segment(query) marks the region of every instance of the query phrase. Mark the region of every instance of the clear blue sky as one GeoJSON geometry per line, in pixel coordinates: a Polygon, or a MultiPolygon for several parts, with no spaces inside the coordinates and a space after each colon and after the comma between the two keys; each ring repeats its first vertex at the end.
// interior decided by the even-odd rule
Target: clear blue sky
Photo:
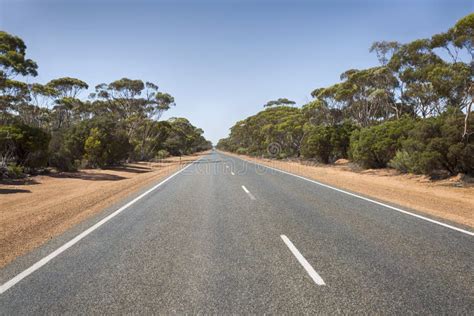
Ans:
{"type": "Polygon", "coordinates": [[[84,80],[91,86],[125,77],[156,82],[162,90],[175,96],[177,106],[168,112],[164,117],[181,116],[189,118],[193,124],[204,129],[206,137],[214,142],[228,134],[228,130],[235,122],[259,111],[267,100],[283,97],[295,100],[300,105],[307,102],[313,89],[337,82],[341,72],[351,68],[363,68],[375,65],[378,60],[367,51],[372,42],[378,40],[394,40],[405,42],[447,30],[460,18],[474,11],[474,0],[424,0],[298,1],[243,0],[239,1],[150,1],[82,1],[0,0],[0,28],[23,38],[28,46],[27,55],[39,64],[39,76],[29,81],[45,82],[61,76],[72,76],[84,80]]]}

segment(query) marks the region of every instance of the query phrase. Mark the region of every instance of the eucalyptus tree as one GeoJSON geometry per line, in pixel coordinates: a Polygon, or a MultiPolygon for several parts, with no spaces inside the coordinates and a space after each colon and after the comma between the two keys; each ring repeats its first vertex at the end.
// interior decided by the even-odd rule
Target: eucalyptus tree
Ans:
{"type": "Polygon", "coordinates": [[[14,80],[18,76],[36,76],[38,66],[33,60],[26,58],[26,51],[27,47],[22,39],[3,31],[0,31],[0,111],[1,115],[0,119],[0,123],[6,123],[11,117],[12,111],[17,111],[19,107],[25,104],[29,101],[27,92],[28,88],[26,84],[20,81],[14,80]]]}
{"type": "Polygon", "coordinates": [[[300,109],[286,106],[295,104],[285,98],[266,102],[265,110],[238,122],[230,128],[230,136],[218,142],[219,148],[245,154],[257,155],[266,154],[266,146],[277,142],[281,147],[277,157],[298,156],[301,150],[302,157],[318,159],[323,162],[332,162],[339,158],[350,158],[364,166],[379,167],[391,166],[403,172],[407,171],[429,173],[433,171],[447,170],[451,174],[458,172],[473,174],[473,138],[468,138],[474,131],[472,116],[472,106],[474,95],[473,72],[474,13],[459,20],[452,28],[443,33],[404,44],[387,41],[375,42],[369,50],[377,55],[380,65],[367,69],[350,69],[342,74],[339,82],[327,87],[316,88],[311,94],[313,99],[300,109]],[[300,140],[300,145],[290,140],[300,140]]]}
{"type": "Polygon", "coordinates": [[[169,133],[164,145],[164,146],[171,154],[176,155],[190,154],[196,151],[210,149],[210,144],[203,136],[203,130],[194,126],[185,118],[179,118],[173,117],[168,120],[169,126],[169,133]]]}
{"type": "Polygon", "coordinates": [[[368,126],[381,119],[387,119],[393,115],[398,116],[399,112],[398,106],[395,99],[394,90],[399,83],[387,67],[382,66],[361,70],[352,69],[345,72],[341,75],[342,82],[326,88],[315,89],[312,93],[321,109],[330,108],[342,110],[348,116],[355,120],[362,126],[368,126]]]}
{"type": "MultiPolygon", "coordinates": [[[[91,94],[91,97],[103,102],[110,112],[117,116],[121,120],[129,121],[133,119],[133,117],[143,113],[143,110],[145,102],[141,95],[145,87],[143,81],[139,80],[132,80],[127,78],[123,78],[107,84],[103,83],[96,86],[95,89],[95,93],[91,94]]],[[[132,135],[135,126],[129,122],[130,123],[128,133],[132,135]]]]}
{"type": "MultiPolygon", "coordinates": [[[[174,97],[169,94],[156,91],[153,95],[149,96],[147,91],[147,100],[150,100],[145,112],[146,118],[141,122],[139,134],[141,139],[139,147],[140,155],[140,159],[153,158],[149,157],[156,151],[156,140],[162,138],[163,134],[167,132],[160,128],[162,125],[158,121],[164,112],[168,110],[175,105],[174,97]]],[[[151,83],[147,82],[146,85],[151,87],[151,83]]],[[[154,87],[159,88],[156,86],[152,86],[154,87]]]]}
{"type": "Polygon", "coordinates": [[[328,107],[327,103],[322,99],[317,98],[313,100],[302,106],[302,111],[309,125],[336,125],[340,123],[344,120],[344,114],[342,110],[338,108],[332,108],[328,107]]]}
{"type": "Polygon", "coordinates": [[[432,48],[444,48],[451,57],[453,63],[450,68],[443,71],[439,71],[440,76],[438,78],[444,91],[448,90],[447,92],[451,91],[454,95],[449,98],[452,104],[458,102],[460,107],[465,113],[463,136],[465,138],[471,134],[474,127],[469,125],[474,97],[473,70],[474,66],[474,12],[461,19],[451,28],[445,33],[437,34],[432,37],[432,48]],[[463,63],[462,52],[469,58],[463,63]],[[450,91],[449,87],[450,82],[453,87],[450,91]],[[449,80],[444,80],[447,76],[449,80]]]}
{"type": "Polygon", "coordinates": [[[0,87],[0,124],[7,124],[12,122],[14,117],[22,113],[23,108],[28,104],[29,100],[29,96],[28,87],[26,83],[20,81],[7,79],[3,81],[0,87]]]}
{"type": "Polygon", "coordinates": [[[59,98],[77,98],[82,91],[88,89],[88,84],[80,79],[68,77],[61,77],[63,78],[54,79],[50,81],[46,84],[47,87],[52,89],[57,92],[55,95],[59,98]]]}
{"type": "Polygon", "coordinates": [[[470,58],[470,63],[474,58],[474,47],[473,43],[474,39],[474,13],[471,13],[458,21],[454,26],[443,33],[436,34],[432,36],[431,41],[432,48],[441,48],[445,50],[450,57],[452,62],[455,63],[463,60],[463,56],[462,52],[465,51],[470,58]]]}
{"type": "Polygon", "coordinates": [[[71,126],[74,119],[74,114],[79,114],[83,101],[79,99],[79,94],[89,87],[87,83],[77,78],[65,77],[50,80],[44,87],[40,89],[42,96],[53,101],[52,103],[48,103],[48,108],[51,107],[52,123],[53,124],[52,128],[57,130],[62,128],[71,126]]]}
{"type": "Polygon", "coordinates": [[[398,42],[394,41],[377,41],[372,44],[372,45],[369,50],[371,52],[375,52],[377,57],[379,61],[382,66],[386,66],[393,55],[401,46],[402,45],[398,42]]]}
{"type": "Polygon", "coordinates": [[[295,107],[283,106],[276,106],[265,109],[256,114],[236,123],[231,129],[230,136],[224,143],[229,150],[238,151],[255,155],[259,155],[286,156],[300,155],[301,147],[305,134],[305,125],[308,120],[301,109],[295,107]]]}
{"type": "Polygon", "coordinates": [[[203,131],[195,127],[185,119],[176,119],[169,122],[160,122],[162,114],[176,104],[171,94],[159,91],[157,84],[124,78],[105,84],[98,85],[89,100],[84,100],[80,94],[89,88],[87,83],[77,78],[65,77],[54,79],[45,84],[37,83],[26,84],[16,77],[37,76],[37,64],[26,56],[26,46],[21,39],[5,32],[0,32],[0,177],[9,172],[6,164],[15,163],[22,167],[32,168],[50,166],[63,170],[75,170],[79,165],[102,166],[119,163],[127,158],[140,159],[152,159],[159,150],[167,150],[167,144],[175,143],[172,147],[175,152],[189,153],[199,150],[210,148],[210,144],[203,136],[203,131]]]}
{"type": "Polygon", "coordinates": [[[161,92],[156,84],[139,80],[134,80],[126,78],[122,78],[111,83],[96,85],[95,92],[90,96],[94,99],[93,106],[101,113],[108,113],[116,117],[124,126],[130,141],[136,147],[136,151],[139,159],[146,159],[151,153],[146,148],[154,148],[147,143],[153,142],[153,138],[158,136],[159,132],[155,127],[155,122],[159,120],[164,112],[168,110],[175,105],[174,99],[170,94],[161,92]]]}
{"type": "Polygon", "coordinates": [[[265,105],[264,103],[264,107],[279,106],[291,106],[296,104],[295,102],[286,98],[278,98],[280,99],[268,101],[265,105]]]}
{"type": "Polygon", "coordinates": [[[0,31],[0,78],[4,79],[11,79],[19,75],[26,76],[30,75],[36,77],[38,65],[32,60],[26,58],[26,49],[27,47],[22,39],[3,31],[0,31]]]}
{"type": "Polygon", "coordinates": [[[465,72],[460,64],[455,63],[451,64],[442,59],[433,49],[431,39],[420,39],[404,45],[395,53],[389,63],[390,68],[399,73],[399,77],[405,87],[405,92],[402,97],[403,102],[413,107],[415,113],[423,117],[438,115],[445,110],[447,106],[454,105],[459,106],[458,102],[453,99],[457,99],[456,87],[463,79],[455,72],[462,71],[461,77],[465,77],[465,72]],[[446,83],[451,87],[448,89],[455,93],[446,92],[446,83]]]}

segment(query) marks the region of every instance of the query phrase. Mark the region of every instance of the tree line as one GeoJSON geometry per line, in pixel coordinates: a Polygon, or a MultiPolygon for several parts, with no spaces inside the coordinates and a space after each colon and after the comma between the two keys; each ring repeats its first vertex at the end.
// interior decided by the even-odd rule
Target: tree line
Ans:
{"type": "Polygon", "coordinates": [[[390,167],[406,172],[429,174],[440,172],[451,174],[463,173],[474,174],[474,123],[472,106],[474,95],[473,75],[474,67],[474,13],[461,19],[446,32],[405,44],[391,41],[375,42],[370,49],[378,57],[379,65],[368,69],[349,69],[340,76],[340,82],[328,87],[318,88],[311,92],[312,100],[301,107],[294,107],[295,102],[284,98],[267,102],[264,110],[235,124],[231,129],[228,137],[220,140],[217,147],[223,150],[244,154],[268,156],[278,158],[299,157],[315,159],[323,163],[331,163],[341,158],[348,158],[366,168],[377,168],[390,167]]]}
{"type": "Polygon", "coordinates": [[[53,167],[59,170],[75,170],[81,167],[102,167],[119,164],[125,161],[144,160],[151,160],[173,155],[189,154],[211,148],[212,144],[203,137],[203,130],[194,126],[186,118],[172,118],[166,121],[160,121],[161,115],[175,105],[175,100],[170,94],[161,92],[155,83],[124,78],[105,84],[99,84],[86,99],[80,97],[89,87],[87,83],[77,78],[65,77],[52,80],[45,84],[35,83],[27,83],[17,78],[36,77],[38,66],[33,60],[26,58],[26,46],[22,38],[0,31],[0,177],[12,176],[49,167],[53,167]]]}

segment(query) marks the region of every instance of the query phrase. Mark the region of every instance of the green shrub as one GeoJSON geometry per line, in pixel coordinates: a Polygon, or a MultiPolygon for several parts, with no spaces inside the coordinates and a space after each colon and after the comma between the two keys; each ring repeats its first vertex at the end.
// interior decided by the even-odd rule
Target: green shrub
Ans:
{"type": "Polygon", "coordinates": [[[56,168],[61,171],[74,171],[79,168],[80,164],[79,162],[83,159],[84,153],[84,143],[89,133],[92,123],[91,119],[74,125],[66,130],[57,131],[53,133],[49,148],[50,154],[49,165],[56,168]]]}
{"type": "Polygon", "coordinates": [[[316,158],[324,163],[329,163],[330,161],[333,150],[333,145],[331,141],[332,135],[334,132],[333,127],[329,126],[316,126],[311,129],[303,143],[301,150],[303,157],[308,158],[316,158]]]}
{"type": "MultiPolygon", "coordinates": [[[[459,173],[474,174],[474,141],[472,137],[469,139],[462,139],[464,116],[460,111],[451,110],[437,117],[430,118],[419,121],[408,134],[407,138],[401,142],[401,151],[390,161],[390,166],[403,172],[430,174],[436,171],[444,170],[453,175],[459,173]]],[[[474,119],[471,119],[470,124],[474,125],[474,119]]]]}
{"type": "Polygon", "coordinates": [[[158,151],[155,158],[158,159],[164,159],[170,156],[170,154],[167,150],[163,149],[158,151]]]}
{"type": "Polygon", "coordinates": [[[331,136],[331,142],[333,146],[332,154],[333,158],[332,160],[334,161],[341,158],[348,158],[349,154],[350,144],[350,139],[353,132],[359,128],[349,121],[345,121],[343,124],[335,126],[335,129],[331,136]]]}
{"type": "Polygon", "coordinates": [[[236,150],[237,155],[238,154],[246,155],[248,154],[248,150],[246,148],[240,147],[236,150]]]}
{"type": "Polygon", "coordinates": [[[9,152],[17,165],[25,167],[28,169],[33,169],[47,166],[48,152],[48,146],[50,139],[50,135],[39,128],[29,126],[27,125],[20,124],[16,125],[10,125],[0,126],[0,149],[4,152],[9,152]]]}
{"type": "Polygon", "coordinates": [[[385,122],[379,125],[365,128],[354,132],[351,137],[350,144],[350,157],[362,166],[368,168],[381,168],[386,167],[388,162],[393,158],[398,150],[401,149],[401,144],[415,124],[415,120],[407,117],[401,119],[392,121],[385,122]]]}
{"type": "Polygon", "coordinates": [[[310,129],[302,145],[301,152],[304,158],[315,158],[324,163],[329,163],[341,158],[347,158],[350,141],[350,137],[356,127],[349,122],[345,122],[344,124],[332,126],[315,126],[310,129]]]}
{"type": "Polygon", "coordinates": [[[58,151],[60,152],[52,152],[50,155],[49,159],[49,163],[51,167],[54,167],[61,171],[75,171],[78,169],[80,160],[75,159],[77,160],[71,159],[71,157],[67,153],[63,151],[58,151]]]}
{"type": "Polygon", "coordinates": [[[388,164],[389,167],[399,170],[401,172],[405,173],[410,172],[414,172],[413,167],[412,169],[413,161],[412,156],[407,152],[403,150],[398,150],[400,151],[397,151],[395,156],[388,164]]]}
{"type": "Polygon", "coordinates": [[[23,176],[24,174],[24,168],[21,166],[14,164],[9,164],[7,167],[7,174],[9,178],[19,178],[23,176]]]}
{"type": "Polygon", "coordinates": [[[127,158],[129,152],[132,148],[128,141],[128,139],[124,133],[118,132],[113,122],[102,122],[105,123],[97,127],[93,127],[90,131],[90,133],[84,143],[84,159],[86,159],[88,167],[98,167],[102,168],[106,166],[120,163],[127,158]]]}
{"type": "Polygon", "coordinates": [[[54,133],[50,148],[50,165],[64,171],[70,171],[75,170],[80,167],[103,167],[120,163],[127,158],[132,149],[124,130],[117,122],[109,118],[103,117],[97,117],[92,119],[83,121],[66,130],[54,133]]]}

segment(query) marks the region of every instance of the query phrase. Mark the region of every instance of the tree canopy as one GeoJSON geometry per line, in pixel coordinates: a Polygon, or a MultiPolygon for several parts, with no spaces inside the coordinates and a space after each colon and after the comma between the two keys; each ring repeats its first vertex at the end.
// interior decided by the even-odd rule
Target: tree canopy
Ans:
{"type": "Polygon", "coordinates": [[[265,107],[278,106],[293,105],[297,104],[293,101],[289,100],[286,98],[278,98],[280,99],[268,101],[264,106],[265,107]]]}
{"type": "Polygon", "coordinates": [[[283,97],[264,104],[265,110],[236,123],[230,130],[230,136],[219,141],[218,148],[245,154],[270,156],[276,158],[303,157],[329,163],[341,158],[349,158],[365,167],[382,167],[391,166],[403,171],[428,173],[443,169],[451,174],[458,172],[473,173],[474,153],[474,124],[471,113],[474,94],[473,76],[474,62],[473,40],[474,36],[474,14],[469,14],[445,32],[404,44],[393,41],[377,41],[368,49],[377,56],[380,65],[365,69],[350,69],[342,73],[339,82],[327,87],[319,87],[310,92],[313,99],[300,108],[289,106],[296,104],[283,97]]]}
{"type": "Polygon", "coordinates": [[[39,168],[54,167],[61,170],[71,170],[81,167],[103,167],[131,160],[144,160],[161,159],[170,154],[183,155],[212,148],[211,143],[204,138],[202,129],[195,127],[186,118],[174,118],[167,121],[160,121],[162,114],[175,106],[174,96],[160,90],[157,84],[136,79],[122,78],[112,82],[99,84],[87,99],[82,94],[89,89],[89,85],[80,79],[72,77],[64,77],[51,80],[45,84],[37,83],[25,83],[20,77],[37,75],[37,64],[26,56],[26,46],[20,38],[0,31],[0,176],[8,175],[9,168],[23,168],[30,171],[39,168]]]}

